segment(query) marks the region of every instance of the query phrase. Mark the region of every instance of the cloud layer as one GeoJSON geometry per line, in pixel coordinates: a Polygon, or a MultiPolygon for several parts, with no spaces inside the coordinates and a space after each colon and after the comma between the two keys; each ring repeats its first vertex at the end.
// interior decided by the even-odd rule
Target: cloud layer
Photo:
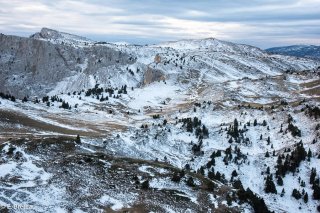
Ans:
{"type": "Polygon", "coordinates": [[[10,0],[0,0],[0,32],[7,34],[12,34],[26,36],[38,31],[43,27],[47,27],[88,37],[95,40],[116,41],[126,41],[130,43],[155,43],[168,40],[174,40],[188,38],[196,38],[215,37],[220,39],[249,44],[264,48],[273,46],[295,44],[320,44],[320,0],[235,0],[231,1],[219,0],[203,0],[199,1],[189,0],[89,0],[78,1],[74,0],[10,0]]]}

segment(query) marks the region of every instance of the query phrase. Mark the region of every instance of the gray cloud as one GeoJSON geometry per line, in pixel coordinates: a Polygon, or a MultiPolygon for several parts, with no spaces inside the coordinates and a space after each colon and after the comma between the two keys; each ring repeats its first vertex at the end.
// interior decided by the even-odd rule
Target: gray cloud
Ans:
{"type": "Polygon", "coordinates": [[[215,37],[226,40],[255,45],[264,48],[279,45],[284,45],[300,43],[307,43],[320,44],[320,0],[235,0],[231,1],[219,0],[212,1],[208,0],[197,1],[191,0],[111,0],[58,0],[54,1],[48,0],[13,0],[9,1],[0,0],[0,32],[8,34],[27,36],[39,30],[43,27],[49,27],[59,30],[82,35],[98,40],[115,41],[123,40],[132,43],[154,43],[162,41],[189,38],[215,37]]]}

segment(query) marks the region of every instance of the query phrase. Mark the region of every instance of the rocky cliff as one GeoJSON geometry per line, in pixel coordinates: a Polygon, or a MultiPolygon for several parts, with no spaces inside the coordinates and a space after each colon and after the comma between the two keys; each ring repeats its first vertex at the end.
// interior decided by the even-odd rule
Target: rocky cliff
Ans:
{"type": "MultiPolygon", "coordinates": [[[[98,73],[102,69],[111,69],[116,70],[122,66],[134,63],[134,59],[127,54],[110,48],[105,46],[94,45],[89,47],[75,47],[71,45],[51,42],[33,38],[24,38],[15,36],[11,36],[0,34],[0,91],[7,93],[13,94],[19,97],[24,96],[44,95],[55,88],[59,82],[68,77],[75,76],[82,78],[90,76],[100,75],[100,79],[105,82],[107,81],[108,73],[98,73]]],[[[84,82],[82,87],[86,86],[84,82]]]]}

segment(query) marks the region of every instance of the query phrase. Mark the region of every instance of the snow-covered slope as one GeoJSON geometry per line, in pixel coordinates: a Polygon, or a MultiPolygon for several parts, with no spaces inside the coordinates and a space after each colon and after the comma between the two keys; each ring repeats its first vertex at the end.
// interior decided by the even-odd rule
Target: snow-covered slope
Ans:
{"type": "Polygon", "coordinates": [[[319,205],[320,150],[319,143],[320,130],[319,119],[320,77],[319,62],[313,60],[279,55],[271,55],[258,48],[212,39],[186,40],[146,46],[92,42],[83,38],[43,28],[43,36],[37,35],[29,39],[1,35],[0,58],[1,77],[0,94],[0,205],[26,204],[35,206],[28,212],[81,212],[126,211],[149,212],[297,212],[315,212],[319,205]],[[56,68],[60,74],[54,78],[56,68]],[[34,51],[32,56],[28,56],[28,51],[34,51]],[[49,195],[55,198],[50,200],[49,195]]]}
{"type": "Polygon", "coordinates": [[[189,40],[183,40],[171,42],[162,43],[158,45],[154,45],[152,46],[159,47],[165,47],[180,50],[196,50],[220,52],[246,54],[258,56],[263,56],[265,55],[264,51],[258,48],[252,46],[232,43],[230,42],[223,41],[213,38],[205,38],[207,39],[189,40]]]}

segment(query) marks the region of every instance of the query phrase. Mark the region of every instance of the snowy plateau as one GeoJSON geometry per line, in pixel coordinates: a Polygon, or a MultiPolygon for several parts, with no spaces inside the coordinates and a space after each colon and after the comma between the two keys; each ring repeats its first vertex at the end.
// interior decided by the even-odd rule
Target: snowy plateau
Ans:
{"type": "Polygon", "coordinates": [[[78,36],[45,28],[28,38],[0,34],[0,212],[196,212],[320,212],[320,105],[320,60],[273,54],[252,46],[227,42],[212,38],[195,40],[183,40],[143,46],[121,42],[117,43],[97,42],[78,36]]]}

